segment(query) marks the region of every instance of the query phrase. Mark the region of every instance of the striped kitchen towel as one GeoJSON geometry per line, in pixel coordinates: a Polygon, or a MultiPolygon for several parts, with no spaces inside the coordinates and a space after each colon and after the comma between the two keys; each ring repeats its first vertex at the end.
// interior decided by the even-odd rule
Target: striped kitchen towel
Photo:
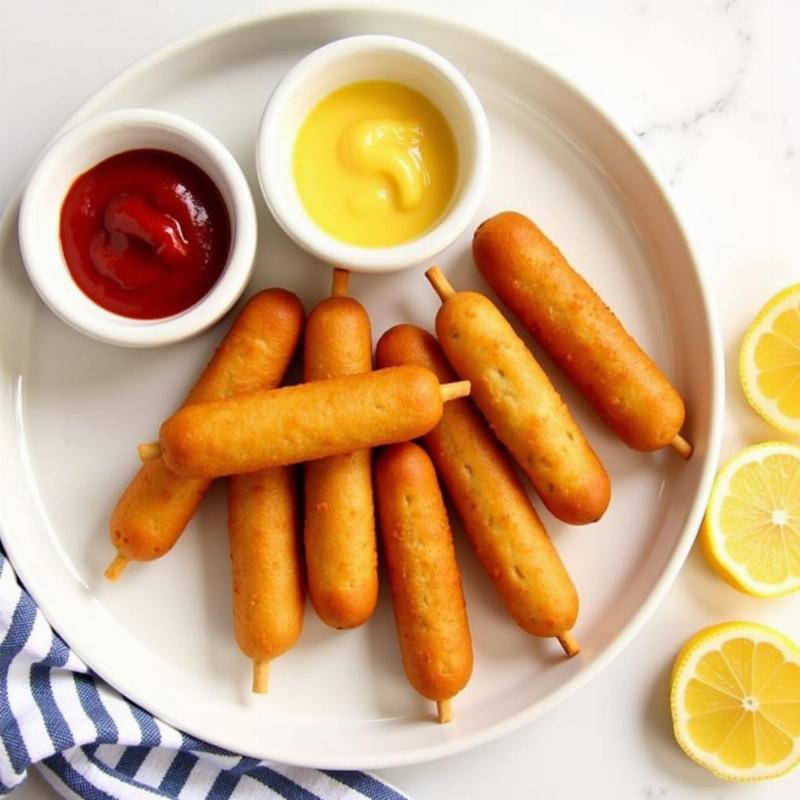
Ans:
{"type": "Polygon", "coordinates": [[[27,769],[34,765],[62,797],[101,800],[120,798],[167,798],[223,800],[275,798],[298,800],[404,800],[404,796],[368,774],[359,772],[325,771],[292,767],[235,755],[195,739],[171,727],[132,704],[91,673],[50,626],[28,593],[20,586],[7,557],[0,550],[0,740],[0,796],[8,793],[25,779],[27,769]]]}

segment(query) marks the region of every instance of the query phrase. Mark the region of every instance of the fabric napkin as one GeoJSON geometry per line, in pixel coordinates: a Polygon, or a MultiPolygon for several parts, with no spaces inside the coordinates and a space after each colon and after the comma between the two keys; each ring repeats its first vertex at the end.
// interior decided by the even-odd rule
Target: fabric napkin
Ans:
{"type": "Polygon", "coordinates": [[[8,560],[0,549],[0,741],[0,796],[8,793],[25,779],[28,767],[35,766],[55,790],[64,797],[103,800],[122,798],[180,798],[184,800],[261,800],[266,797],[297,800],[408,800],[405,796],[367,773],[298,768],[236,755],[196,739],[169,726],[133,704],[92,674],[54,631],[27,592],[20,585],[8,560]]]}

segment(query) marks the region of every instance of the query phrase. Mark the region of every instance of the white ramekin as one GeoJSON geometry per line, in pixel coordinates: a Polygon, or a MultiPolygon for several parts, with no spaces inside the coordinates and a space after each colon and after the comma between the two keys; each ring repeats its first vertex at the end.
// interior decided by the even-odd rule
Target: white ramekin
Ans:
{"type": "Polygon", "coordinates": [[[259,182],[266,202],[279,225],[299,245],[327,263],[362,272],[389,272],[425,263],[447,248],[471,223],[487,187],[491,160],[490,132],[485,113],[475,92],[460,72],[441,56],[428,48],[406,39],[381,35],[363,35],[335,41],[309,54],[287,73],[270,97],[263,114],[257,142],[256,159],[259,182]],[[459,173],[450,207],[432,229],[410,242],[390,247],[359,247],[341,241],[322,230],[307,213],[298,192],[293,172],[293,151],[298,131],[309,112],[321,99],[342,86],[361,80],[389,80],[409,86],[429,98],[442,113],[453,131],[459,155],[459,173]]]}
{"type": "Polygon", "coordinates": [[[57,316],[82,333],[105,342],[132,347],[158,346],[184,340],[203,331],[219,320],[241,296],[251,276],[256,246],[256,217],[253,199],[246,180],[237,162],[221,142],[197,124],[171,113],[147,109],[123,109],[96,116],[67,130],[48,149],[35,167],[22,198],[19,217],[19,241],[24,262],[31,281],[43,300],[57,316]],[[166,318],[150,320],[131,319],[106,310],[87,297],[74,281],[64,260],[59,237],[60,214],[64,198],[75,179],[96,164],[116,154],[130,150],[151,148],[169,151],[184,157],[206,172],[221,193],[227,208],[231,225],[231,243],[228,261],[219,279],[206,295],[185,311],[166,318]]]}

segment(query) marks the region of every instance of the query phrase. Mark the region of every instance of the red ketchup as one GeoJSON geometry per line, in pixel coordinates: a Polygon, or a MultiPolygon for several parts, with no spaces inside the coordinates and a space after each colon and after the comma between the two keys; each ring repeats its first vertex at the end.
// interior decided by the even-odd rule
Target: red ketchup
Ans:
{"type": "Polygon", "coordinates": [[[208,293],[225,267],[231,245],[231,224],[222,195],[206,173],[187,159],[167,151],[144,149],[121,153],[98,164],[76,179],[66,196],[61,210],[60,237],[64,257],[75,282],[91,300],[111,312],[134,319],[165,318],[187,309],[208,293]]]}

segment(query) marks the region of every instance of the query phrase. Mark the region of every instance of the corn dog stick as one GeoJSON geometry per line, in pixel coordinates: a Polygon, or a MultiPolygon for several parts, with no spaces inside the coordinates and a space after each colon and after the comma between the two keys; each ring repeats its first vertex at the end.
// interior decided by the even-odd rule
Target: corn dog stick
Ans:
{"type": "Polygon", "coordinates": [[[126,557],[118,553],[111,563],[104,572],[104,576],[111,581],[115,581],[120,577],[130,561],[126,557]]]}
{"type": "Polygon", "coordinates": [[[137,450],[140,460],[144,463],[154,460],[160,456],[160,445],[156,442],[149,442],[145,443],[141,443],[137,446],[137,450]]]}
{"type": "Polygon", "coordinates": [[[437,720],[439,724],[445,724],[452,721],[452,700],[450,698],[436,702],[437,710],[437,720]]]}
{"type": "Polygon", "coordinates": [[[670,443],[670,447],[683,458],[687,460],[692,456],[693,448],[691,444],[679,434],[676,434],[670,443]]]}
{"type": "Polygon", "coordinates": [[[425,274],[440,298],[443,301],[455,294],[455,290],[449,282],[439,267],[434,266],[427,270],[425,274]]]}
{"type": "Polygon", "coordinates": [[[446,402],[469,396],[471,387],[470,381],[466,380],[463,380],[442,384],[440,386],[442,401],[446,402]]]}
{"type": "Polygon", "coordinates": [[[265,694],[268,692],[269,677],[269,670],[270,660],[253,660],[253,670],[252,693],[265,694]]]}
{"type": "Polygon", "coordinates": [[[137,452],[141,461],[144,463],[155,460],[161,456],[161,444],[157,441],[152,441],[148,442],[140,443],[137,446],[137,452]]]}
{"type": "Polygon", "coordinates": [[[346,296],[348,292],[348,287],[350,275],[350,271],[340,268],[334,268],[332,278],[331,296],[337,297],[342,296],[346,296]]]}
{"type": "Polygon", "coordinates": [[[580,652],[580,647],[570,631],[568,631],[556,637],[564,650],[567,657],[571,657],[580,652]]]}

